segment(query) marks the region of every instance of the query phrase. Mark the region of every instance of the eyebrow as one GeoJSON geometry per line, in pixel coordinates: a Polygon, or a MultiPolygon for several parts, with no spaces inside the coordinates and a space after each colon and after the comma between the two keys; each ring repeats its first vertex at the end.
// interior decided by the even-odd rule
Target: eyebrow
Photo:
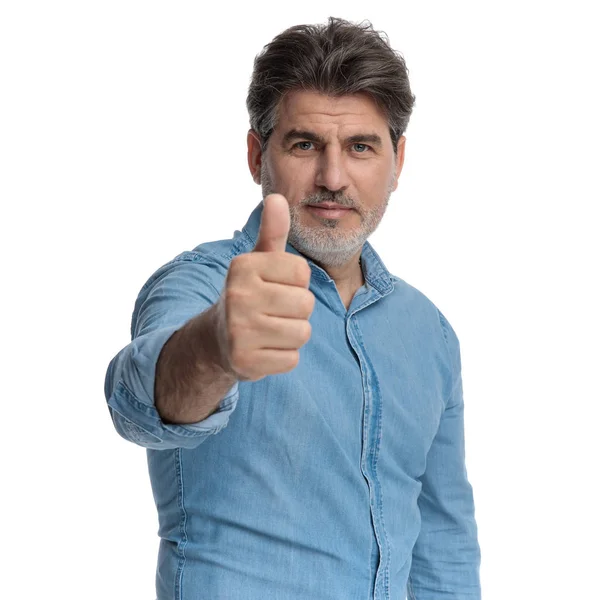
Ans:
{"type": "MultiPolygon", "coordinates": [[[[285,145],[293,140],[300,139],[321,144],[325,144],[325,139],[314,132],[304,130],[290,129],[283,137],[282,143],[285,145]]],[[[381,136],[371,133],[369,134],[356,134],[349,137],[344,140],[345,144],[362,143],[368,143],[380,148],[383,146],[381,136]]]]}

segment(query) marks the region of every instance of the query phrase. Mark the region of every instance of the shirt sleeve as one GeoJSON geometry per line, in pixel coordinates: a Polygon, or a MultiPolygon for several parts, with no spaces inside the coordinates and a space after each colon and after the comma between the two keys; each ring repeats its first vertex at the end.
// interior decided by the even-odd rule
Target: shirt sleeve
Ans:
{"type": "Polygon", "coordinates": [[[230,415],[235,408],[239,394],[238,382],[226,393],[215,412],[200,422],[189,424],[167,424],[162,421],[154,403],[154,386],[157,361],[163,346],[171,336],[189,320],[204,311],[217,301],[220,295],[215,286],[216,281],[223,281],[225,273],[223,265],[209,260],[192,251],[181,255],[157,271],[143,287],[136,301],[132,318],[131,331],[132,341],[113,358],[108,367],[105,380],[105,395],[112,420],[117,431],[123,438],[143,447],[153,449],[194,448],[209,436],[218,432],[226,426],[230,415]]]}
{"type": "Polygon", "coordinates": [[[479,573],[480,561],[480,549],[477,538],[477,528],[474,513],[474,502],[472,488],[467,477],[465,460],[464,421],[464,409],[459,342],[453,329],[440,312],[440,318],[450,352],[453,374],[450,394],[435,438],[428,454],[425,473],[421,479],[422,487],[418,502],[421,515],[421,530],[413,550],[411,570],[408,583],[408,600],[480,600],[481,594],[479,573]]]}

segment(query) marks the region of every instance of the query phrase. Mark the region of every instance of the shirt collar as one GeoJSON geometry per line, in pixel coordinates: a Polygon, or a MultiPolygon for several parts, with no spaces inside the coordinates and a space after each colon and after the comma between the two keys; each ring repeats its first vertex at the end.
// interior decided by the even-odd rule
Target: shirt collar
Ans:
{"type": "MultiPolygon", "coordinates": [[[[366,241],[363,246],[361,254],[361,260],[365,281],[370,285],[378,290],[382,296],[393,290],[393,281],[392,276],[379,256],[370,243],[366,241]]],[[[253,210],[242,230],[249,240],[252,248],[255,246],[257,239],[264,205],[262,200],[253,210]]],[[[287,242],[286,251],[304,257],[308,262],[312,270],[313,275],[325,281],[332,281],[326,271],[317,265],[308,257],[304,255],[291,245],[287,242]]]]}

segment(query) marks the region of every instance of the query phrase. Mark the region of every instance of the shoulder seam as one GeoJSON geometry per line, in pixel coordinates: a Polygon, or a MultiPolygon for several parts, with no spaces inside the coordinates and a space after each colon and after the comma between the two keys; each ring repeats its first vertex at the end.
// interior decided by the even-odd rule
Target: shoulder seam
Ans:
{"type": "MultiPolygon", "coordinates": [[[[189,250],[181,253],[171,260],[165,266],[172,263],[185,261],[194,262],[207,261],[214,260],[220,256],[209,251],[198,252],[194,250],[189,250]]],[[[221,255],[221,258],[226,259],[229,257],[226,255],[221,255]]]]}
{"type": "MultiPolygon", "coordinates": [[[[201,253],[194,251],[184,251],[158,269],[148,280],[140,290],[140,294],[146,290],[150,286],[155,283],[160,276],[156,276],[159,271],[182,262],[199,263],[204,264],[207,266],[212,266],[211,257],[214,261],[218,256],[211,252],[201,253]]],[[[211,282],[207,282],[210,287],[219,295],[219,292],[211,282]]],[[[222,258],[227,259],[224,255],[222,258]]]]}
{"type": "Polygon", "coordinates": [[[456,372],[454,361],[450,348],[448,337],[448,329],[450,325],[448,320],[439,309],[436,307],[446,346],[450,370],[452,374],[452,380],[450,392],[445,403],[446,407],[448,407],[460,378],[460,373],[456,372]]]}
{"type": "Polygon", "coordinates": [[[441,311],[436,306],[436,308],[444,336],[445,341],[449,351],[448,332],[448,325],[449,325],[448,321],[441,311]]]}

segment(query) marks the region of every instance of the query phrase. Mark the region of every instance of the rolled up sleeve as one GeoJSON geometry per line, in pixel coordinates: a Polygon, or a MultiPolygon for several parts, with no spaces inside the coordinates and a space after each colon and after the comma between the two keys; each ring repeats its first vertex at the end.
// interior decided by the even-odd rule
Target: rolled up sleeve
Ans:
{"type": "Polygon", "coordinates": [[[125,439],[143,447],[153,449],[192,448],[197,446],[209,436],[217,433],[227,425],[230,415],[235,408],[239,394],[238,381],[223,397],[216,411],[205,419],[196,423],[179,425],[164,423],[155,407],[154,390],[156,366],[161,350],[169,338],[188,321],[208,308],[218,300],[219,294],[216,286],[224,277],[223,265],[216,261],[212,262],[194,252],[181,255],[157,271],[143,287],[135,304],[131,329],[132,341],[110,361],[105,378],[105,395],[112,420],[116,430],[125,439]]]}
{"type": "Polygon", "coordinates": [[[479,571],[480,565],[480,549],[477,537],[473,492],[467,476],[465,459],[464,420],[464,407],[459,343],[454,332],[442,315],[441,319],[447,340],[453,369],[452,389],[435,438],[428,454],[426,470],[421,480],[422,488],[418,502],[421,515],[421,531],[414,547],[408,587],[408,600],[480,600],[481,594],[479,571]]]}

